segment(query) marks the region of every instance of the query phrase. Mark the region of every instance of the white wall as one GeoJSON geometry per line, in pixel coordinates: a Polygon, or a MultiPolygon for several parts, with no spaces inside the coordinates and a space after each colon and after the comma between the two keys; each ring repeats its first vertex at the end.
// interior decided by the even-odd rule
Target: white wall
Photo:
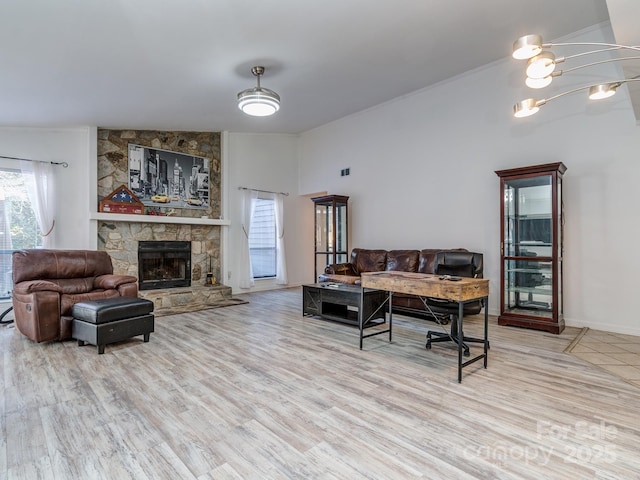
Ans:
{"type": "Polygon", "coordinates": [[[89,197],[89,184],[87,180],[89,173],[89,142],[90,128],[58,129],[0,127],[0,155],[14,157],[48,161],[65,162],[69,164],[68,168],[54,166],[56,199],[54,207],[56,222],[52,239],[54,247],[64,249],[89,248],[96,242],[91,239],[87,219],[87,205],[89,197]]]}
{"type": "MultiPolygon", "coordinates": [[[[494,170],[561,161],[568,167],[565,177],[565,319],[567,324],[640,335],[640,300],[635,285],[640,266],[640,256],[635,254],[635,242],[640,236],[638,181],[640,177],[640,135],[625,87],[610,99],[589,105],[585,91],[551,101],[534,117],[516,119],[511,116],[513,103],[529,96],[542,98],[599,80],[619,78],[619,66],[610,64],[563,75],[543,91],[524,88],[524,64],[506,57],[501,61],[416,93],[304,133],[300,141],[300,194],[321,191],[350,196],[351,248],[437,248],[462,247],[485,253],[485,277],[491,279],[490,313],[499,312],[499,181],[494,170]],[[350,167],[352,175],[340,178],[340,169],[350,167]]],[[[614,42],[609,23],[579,32],[563,41],[614,42]]]]}
{"type": "Polygon", "coordinates": [[[308,197],[298,195],[298,137],[294,135],[275,135],[228,133],[225,143],[227,176],[226,198],[228,217],[231,221],[225,246],[227,278],[222,279],[224,284],[232,287],[234,293],[278,288],[274,280],[256,280],[253,289],[242,289],[238,287],[240,255],[243,234],[241,222],[241,192],[237,187],[243,187],[290,193],[284,199],[285,229],[285,245],[287,260],[289,286],[313,282],[313,204],[308,197]]]}

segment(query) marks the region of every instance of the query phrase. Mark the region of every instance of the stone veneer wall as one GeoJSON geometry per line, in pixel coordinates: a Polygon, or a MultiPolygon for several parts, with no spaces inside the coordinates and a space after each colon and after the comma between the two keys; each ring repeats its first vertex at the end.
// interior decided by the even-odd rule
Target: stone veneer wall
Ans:
{"type": "MultiPolygon", "coordinates": [[[[128,143],[208,158],[210,162],[209,183],[209,194],[210,206],[207,210],[199,209],[175,209],[175,216],[197,218],[205,214],[210,218],[216,219],[221,217],[221,159],[220,140],[221,136],[219,132],[176,132],[98,129],[97,142],[98,166],[98,197],[97,202],[106,197],[122,184],[128,185],[128,143]]],[[[106,251],[111,255],[116,273],[133,275],[137,277],[138,271],[137,245],[140,240],[186,240],[192,242],[192,286],[203,286],[210,263],[214,277],[220,279],[221,237],[221,227],[216,225],[202,225],[107,221],[98,221],[98,248],[106,251]]]]}

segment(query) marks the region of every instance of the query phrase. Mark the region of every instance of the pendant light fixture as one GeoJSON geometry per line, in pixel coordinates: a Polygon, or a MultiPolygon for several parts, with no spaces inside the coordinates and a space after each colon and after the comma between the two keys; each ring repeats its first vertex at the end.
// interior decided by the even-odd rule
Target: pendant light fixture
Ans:
{"type": "MultiPolygon", "coordinates": [[[[535,89],[541,89],[551,84],[553,79],[571,71],[602,64],[627,60],[640,60],[640,56],[623,56],[612,58],[608,58],[576,66],[563,70],[556,70],[557,65],[571,59],[621,50],[627,50],[640,51],[640,46],[622,45],[618,44],[589,42],[569,43],[544,43],[540,35],[535,34],[524,36],[516,40],[513,45],[513,58],[527,61],[525,73],[526,77],[525,84],[529,87],[535,89]],[[561,47],[565,46],[577,46],[598,47],[594,50],[584,51],[564,57],[557,57],[548,49],[552,47],[561,47]]],[[[581,90],[589,90],[589,99],[594,100],[607,98],[615,94],[618,87],[626,83],[640,81],[640,74],[633,77],[596,83],[576,88],[542,99],[528,98],[515,104],[513,108],[514,116],[520,118],[532,115],[538,112],[541,106],[550,101],[581,90]]]]}
{"type": "Polygon", "coordinates": [[[280,96],[272,90],[260,87],[260,76],[264,74],[264,66],[254,66],[251,70],[252,74],[257,77],[257,86],[253,88],[244,90],[237,95],[239,109],[245,113],[252,116],[268,116],[277,112],[280,107],[280,96]]]}
{"type": "Polygon", "coordinates": [[[616,93],[617,88],[626,83],[640,81],[640,78],[634,78],[630,79],[623,79],[605,83],[582,86],[550,97],[546,99],[541,99],[529,98],[516,103],[513,108],[515,118],[523,118],[534,114],[538,112],[541,106],[552,100],[583,90],[589,90],[588,98],[591,100],[598,100],[608,98],[612,96],[616,93]]]}

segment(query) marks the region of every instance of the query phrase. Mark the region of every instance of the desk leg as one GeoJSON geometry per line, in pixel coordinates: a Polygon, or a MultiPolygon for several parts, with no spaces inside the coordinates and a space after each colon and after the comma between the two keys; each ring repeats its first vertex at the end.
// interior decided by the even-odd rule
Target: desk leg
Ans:
{"type": "Polygon", "coordinates": [[[392,338],[392,300],[393,292],[390,291],[389,294],[388,299],[389,319],[389,341],[391,344],[392,338]]]}
{"type": "Polygon", "coordinates": [[[464,306],[462,302],[458,302],[458,337],[459,341],[457,342],[458,346],[458,382],[461,383],[462,377],[462,367],[463,345],[463,339],[464,341],[463,332],[463,316],[464,306]]]}
{"type": "Polygon", "coordinates": [[[488,355],[488,347],[489,343],[488,336],[488,297],[485,297],[484,302],[484,340],[484,368],[487,369],[488,355]]]}
{"type": "Polygon", "coordinates": [[[364,287],[360,296],[358,316],[359,336],[359,347],[361,351],[363,347],[363,339],[366,338],[386,333],[389,332],[389,343],[392,339],[392,292],[385,292],[386,296],[384,302],[382,302],[368,318],[364,318],[363,311],[364,313],[364,287]],[[367,323],[383,308],[384,308],[383,312],[386,324],[386,310],[388,307],[389,313],[389,318],[388,329],[384,330],[377,330],[373,333],[365,335],[364,333],[364,329],[367,323]]]}
{"type": "Polygon", "coordinates": [[[361,288],[361,292],[360,297],[358,313],[359,329],[359,347],[361,351],[363,347],[363,338],[364,320],[363,316],[364,308],[364,288],[361,288]]]}

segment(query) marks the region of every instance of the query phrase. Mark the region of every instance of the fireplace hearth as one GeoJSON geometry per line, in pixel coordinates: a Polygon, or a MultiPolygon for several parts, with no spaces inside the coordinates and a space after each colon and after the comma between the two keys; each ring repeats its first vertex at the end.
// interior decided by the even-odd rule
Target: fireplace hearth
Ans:
{"type": "Polygon", "coordinates": [[[138,268],[139,290],[147,290],[186,287],[191,286],[191,242],[187,241],[139,241],[138,246],[138,268]]]}

